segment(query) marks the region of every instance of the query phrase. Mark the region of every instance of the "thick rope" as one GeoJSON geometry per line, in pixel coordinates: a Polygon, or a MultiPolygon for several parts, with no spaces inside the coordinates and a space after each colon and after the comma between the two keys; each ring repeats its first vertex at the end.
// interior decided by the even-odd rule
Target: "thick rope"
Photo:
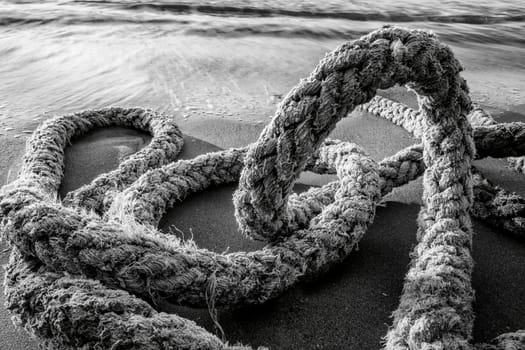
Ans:
{"type": "Polygon", "coordinates": [[[15,248],[11,254],[6,283],[6,302],[10,310],[16,314],[15,322],[23,326],[42,340],[42,347],[50,349],[141,349],[247,349],[241,346],[227,346],[220,340],[191,321],[174,315],[157,312],[146,302],[118,289],[109,289],[97,281],[83,278],[68,277],[44,267],[39,261],[23,255],[15,248]]]}
{"type": "MultiPolygon", "coordinates": [[[[62,207],[58,203],[40,202],[24,206],[11,219],[5,230],[6,237],[26,254],[37,258],[54,269],[98,279],[111,286],[124,288],[132,293],[146,297],[162,295],[173,296],[179,302],[203,304],[207,285],[212,271],[217,285],[215,294],[216,304],[258,303],[279,294],[296,282],[299,277],[313,275],[345,257],[360,239],[372,217],[374,207],[379,195],[378,180],[374,163],[357,152],[361,152],[354,145],[348,154],[335,160],[342,165],[340,171],[345,173],[346,186],[340,186],[337,192],[345,201],[344,208],[359,208],[354,215],[347,215],[339,220],[324,233],[327,237],[323,240],[323,233],[327,229],[326,225],[311,225],[308,230],[296,233],[293,238],[280,245],[272,246],[256,252],[241,252],[224,255],[183,245],[171,238],[163,235],[151,235],[142,227],[143,235],[138,234],[141,227],[133,227],[127,230],[119,223],[104,220],[62,207]],[[355,204],[357,196],[342,195],[347,191],[361,191],[366,194],[355,204]],[[243,289],[236,287],[242,281],[243,289]]],[[[321,214],[332,213],[334,205],[328,205],[321,214]]]]}
{"type": "MultiPolygon", "coordinates": [[[[65,270],[74,273],[79,271],[72,271],[70,266],[84,259],[98,261],[97,269],[104,274],[108,271],[108,261],[102,257],[104,254],[94,257],[93,254],[96,251],[104,250],[101,244],[105,237],[101,233],[105,231],[109,235],[105,238],[110,238],[111,242],[105,243],[112,247],[108,251],[115,256],[125,257],[138,251],[125,251],[131,240],[126,241],[129,237],[129,233],[122,230],[122,226],[108,223],[95,216],[62,207],[59,203],[53,203],[52,198],[54,194],[41,185],[38,180],[45,181],[46,177],[38,178],[34,183],[28,179],[32,174],[31,166],[27,165],[24,169],[18,181],[11,186],[4,189],[5,193],[2,203],[2,208],[5,214],[4,219],[11,222],[4,227],[4,233],[10,238],[12,243],[18,244],[28,256],[37,256],[41,262],[48,263],[54,260],[53,256],[61,256],[66,258],[60,263],[56,261],[50,265],[57,270],[65,270]],[[70,230],[76,223],[86,229],[81,233],[69,235],[68,229],[70,230]],[[85,250],[85,254],[77,250],[80,237],[80,241],[89,242],[85,250]],[[55,236],[46,236],[44,242],[41,238],[45,238],[38,233],[49,232],[54,232],[55,236]],[[65,237],[71,237],[64,246],[60,247],[59,240],[65,237]],[[67,251],[72,248],[77,252],[72,255],[68,255],[67,251]],[[19,238],[25,239],[25,242],[18,241],[12,234],[17,234],[19,238]],[[51,251],[47,248],[58,249],[57,251],[51,251]],[[28,228],[30,232],[25,231],[23,227],[28,228]],[[68,265],[66,266],[60,266],[61,263],[68,265]],[[38,223],[36,230],[34,223],[38,223]],[[97,219],[100,224],[97,228],[97,219]],[[22,225],[18,228],[18,222],[22,225]],[[123,233],[120,236],[118,230],[123,233]],[[26,187],[21,187],[22,183],[26,187]],[[23,172],[27,170],[27,174],[23,172]],[[83,235],[86,241],[82,237],[83,235]]],[[[236,259],[229,270],[229,272],[236,271],[241,275],[243,269],[247,269],[241,265],[251,263],[250,269],[258,265],[270,269],[266,276],[262,275],[261,279],[265,278],[277,269],[272,265],[279,265],[280,270],[285,270],[291,277],[297,279],[296,275],[300,275],[302,270],[306,268],[307,263],[299,261],[295,263],[295,269],[274,261],[279,258],[279,254],[288,254],[293,256],[288,262],[294,264],[294,258],[302,260],[308,259],[312,262],[312,269],[315,269],[315,261],[323,261],[324,256],[314,256],[313,252],[318,249],[328,253],[336,251],[340,252],[327,258],[341,260],[343,255],[353,248],[354,244],[352,241],[360,238],[365,231],[366,220],[370,221],[369,214],[374,212],[370,209],[368,216],[358,217],[352,222],[347,221],[354,219],[349,216],[345,217],[335,225],[330,225],[337,230],[337,226],[342,226],[346,229],[349,223],[355,226],[354,235],[349,235],[346,230],[341,232],[340,239],[336,240],[330,239],[325,240],[328,246],[320,248],[316,248],[316,244],[323,244],[323,242],[319,242],[309,239],[307,234],[302,235],[298,233],[297,238],[298,246],[289,248],[285,246],[278,250],[274,256],[265,255],[265,251],[254,255],[252,259],[240,257],[236,259]],[[298,249],[297,253],[291,250],[291,249],[298,249]]],[[[367,188],[371,188],[371,184],[378,182],[377,177],[374,170],[375,166],[373,162],[362,155],[362,151],[355,146],[349,145],[349,147],[337,147],[342,150],[339,157],[335,157],[334,163],[329,166],[339,168],[339,164],[343,165],[348,164],[348,167],[339,169],[341,174],[349,179],[342,188],[349,188],[350,191],[356,190],[366,192],[353,185],[356,181],[354,179],[360,178],[361,183],[367,188]],[[370,173],[363,173],[363,170],[370,173]]],[[[53,290],[47,290],[49,285],[55,286],[54,281],[45,281],[44,286],[39,287],[39,283],[31,280],[36,277],[29,273],[27,268],[22,272],[18,273],[16,266],[10,270],[7,289],[8,296],[8,300],[14,300],[11,304],[14,310],[19,310],[20,305],[40,305],[37,301],[33,300],[30,304],[20,303],[18,299],[20,295],[42,298],[46,298],[39,302],[45,304],[51,297],[46,293],[56,293],[58,298],[62,292],[53,290]],[[27,289],[28,285],[32,288],[43,288],[38,290],[30,289],[31,293],[25,293],[21,294],[19,288],[27,289]],[[26,276],[29,281],[21,287],[21,284],[26,276]]],[[[172,254],[173,250],[176,253],[181,252],[185,260],[191,252],[184,246],[178,247],[178,251],[170,248],[175,242],[165,237],[163,240],[158,237],[149,237],[148,232],[144,232],[142,238],[136,230],[134,233],[138,237],[137,241],[153,249],[143,251],[141,254],[147,258],[149,252],[155,252],[162,256],[162,250],[172,254]]],[[[30,142],[30,147],[35,153],[35,157],[31,158],[31,163],[35,159],[45,159],[45,152],[50,149],[56,149],[57,144],[56,139],[40,137],[44,132],[35,134],[35,136],[30,142]],[[41,147],[41,152],[35,150],[41,147]],[[39,147],[34,145],[39,143],[39,147]]],[[[30,326],[36,323],[40,324],[43,322],[49,327],[53,327],[58,326],[49,319],[52,315],[51,311],[43,313],[32,310],[37,321],[33,320],[25,321],[25,326],[31,328],[35,334],[42,336],[42,333],[30,326]]],[[[84,295],[81,297],[89,300],[93,299],[92,294],[101,295],[101,286],[89,284],[89,285],[82,284],[82,287],[75,287],[75,293],[84,295]],[[94,292],[91,288],[95,288],[94,292]]],[[[210,256],[209,252],[204,251],[202,255],[206,255],[202,270],[209,271],[206,262],[210,263],[219,264],[227,261],[230,257],[210,256]]],[[[200,279],[190,277],[190,281],[201,287],[198,288],[199,297],[203,298],[202,294],[202,290],[206,288],[209,283],[209,272],[208,276],[202,275],[200,279]]],[[[222,273],[212,266],[211,268],[215,270],[214,275],[220,286],[221,276],[223,274],[229,279],[234,279],[233,285],[238,285],[240,280],[247,284],[250,281],[244,280],[240,277],[232,276],[228,272],[222,273]]],[[[71,338],[61,333],[48,341],[55,346],[63,347],[63,342],[71,338]]],[[[201,334],[198,332],[204,332],[198,327],[196,328],[192,322],[188,321],[189,323],[182,328],[193,334],[201,334]],[[194,327],[197,331],[193,331],[194,327]]],[[[111,319],[105,323],[103,329],[106,330],[120,329],[113,323],[125,321],[111,319]]],[[[127,262],[123,262],[121,265],[127,267],[130,278],[136,280],[136,270],[127,262]]],[[[353,198],[345,193],[344,190],[340,190],[341,196],[346,205],[352,206],[353,198]]],[[[146,281],[149,285],[147,288],[142,290],[146,297],[152,296],[151,281],[141,280],[139,284],[143,285],[146,281]]],[[[277,277],[283,277],[277,274],[274,288],[278,291],[287,285],[281,286],[282,282],[277,277]]],[[[172,265],[177,269],[173,271],[174,275],[184,267],[178,261],[173,261],[172,265]]],[[[332,234],[321,222],[318,229],[312,229],[311,232],[319,232],[323,231],[332,234]]],[[[151,342],[147,340],[142,341],[142,336],[137,335],[138,339],[134,344],[142,344],[147,343],[156,344],[156,341],[151,342]]],[[[54,121],[60,125],[61,119],[72,119],[71,116],[65,116],[54,121]]],[[[125,276],[123,275],[117,279],[117,285],[121,283],[125,280],[125,276]]],[[[180,342],[180,336],[175,333],[173,341],[180,342]]],[[[62,312],[73,312],[74,309],[65,307],[62,312]]],[[[49,165],[44,161],[38,163],[45,168],[49,165]]],[[[51,121],[48,125],[44,125],[41,129],[45,129],[50,125],[55,125],[51,121]]],[[[372,198],[368,201],[372,204],[376,202],[377,198],[372,198]]],[[[378,189],[374,190],[369,191],[375,193],[374,197],[378,196],[378,189]]],[[[221,348],[227,345],[215,346],[210,346],[210,348],[221,348]]],[[[56,328],[50,333],[46,333],[47,336],[52,333],[57,333],[56,328]]],[[[61,170],[61,167],[55,167],[52,169],[58,169],[55,174],[61,170]]],[[[98,341],[97,346],[103,346],[104,343],[98,341]]],[[[360,204],[366,204],[362,197],[360,204]]],[[[117,339],[121,338],[119,335],[110,339],[117,339]]],[[[67,132],[61,136],[68,138],[67,132]]],[[[164,289],[161,285],[158,290],[162,291],[164,289]]],[[[97,199],[103,203],[104,198],[97,199]]],[[[263,288],[269,289],[269,287],[262,285],[263,288]]],[[[198,255],[193,258],[199,260],[198,255]]],[[[82,274],[89,276],[89,272],[82,274]]],[[[130,303],[137,303],[131,299],[130,303]]],[[[170,323],[164,327],[171,327],[170,323]]],[[[187,336],[189,340],[195,338],[187,336]]],[[[205,348],[200,345],[196,348],[205,348]]],[[[325,266],[320,266],[324,269],[328,268],[325,266]]],[[[139,245],[138,250],[143,249],[139,245]]],[[[133,298],[129,294],[127,298],[133,298]]],[[[49,305],[50,309],[55,306],[49,305]]],[[[191,347],[197,346],[192,343],[191,347]]],[[[104,113],[94,113],[97,115],[104,113]]],[[[14,254],[18,254],[15,249],[14,254]]],[[[227,293],[230,288],[226,288],[227,293]]],[[[174,257],[176,260],[181,258],[174,257]]],[[[74,316],[77,314],[73,314],[69,316],[74,316]]],[[[41,270],[42,266],[37,269],[41,270]]],[[[187,264],[191,264],[190,260],[187,264]]],[[[141,267],[149,269],[145,266],[141,267]]],[[[121,295],[122,298],[126,297],[121,295]]]]}
{"type": "MultiPolygon", "coordinates": [[[[470,107],[465,84],[458,74],[460,67],[448,48],[427,33],[387,27],[342,46],[324,58],[309,79],[303,81],[283,100],[271,124],[265,129],[257,143],[245,149],[232,149],[166,165],[181,147],[178,130],[168,118],[159,117],[170,136],[162,138],[153,131],[152,149],[163,149],[165,153],[146,152],[135,156],[138,165],[120,168],[67,197],[68,208],[56,200],[58,187],[63,175],[63,150],[69,138],[101,125],[129,125],[130,109],[91,111],[54,119],[42,126],[29,143],[25,164],[17,181],[2,190],[0,208],[3,235],[13,246],[6,281],[7,307],[16,314],[20,324],[43,340],[48,349],[159,349],[166,348],[199,349],[242,348],[230,346],[188,320],[157,312],[137,296],[154,302],[160,296],[189,305],[206,306],[212,296],[214,305],[261,303],[276,296],[303,279],[312,278],[346,257],[364,234],[382,194],[418,176],[426,165],[425,196],[419,242],[393,327],[388,336],[387,348],[456,348],[469,346],[472,317],[470,276],[471,268],[469,214],[472,195],[470,172],[473,145],[465,115],[470,107]],[[324,139],[342,116],[374,95],[376,89],[410,82],[419,94],[425,117],[424,152],[413,146],[376,165],[357,145],[324,139]],[[208,186],[235,181],[240,177],[240,188],[235,198],[236,214],[245,234],[272,241],[260,251],[217,254],[162,234],[153,227],[172,203],[208,186]],[[337,173],[340,180],[296,196],[289,194],[299,172],[305,169],[337,173]],[[432,293],[439,278],[446,280],[446,294],[432,293]],[[85,128],[81,126],[94,115],[100,121],[85,128]]],[[[491,139],[520,156],[520,125],[514,124],[515,133],[492,126],[483,129],[476,143],[491,139]]],[[[525,344],[521,332],[498,337],[492,345],[482,344],[483,349],[496,349],[503,344],[525,344]]],[[[157,117],[147,113],[137,113],[132,122],[149,131],[157,117]]],[[[486,149],[508,156],[503,150],[486,149]]]]}
{"type": "MultiPolygon", "coordinates": [[[[358,107],[359,110],[365,111],[384,118],[402,127],[416,137],[420,138],[423,133],[423,114],[421,110],[414,110],[402,103],[397,102],[381,96],[375,96],[371,101],[358,107]]],[[[477,130],[479,135],[485,130],[490,130],[493,128],[509,128],[508,132],[512,134],[513,139],[518,137],[525,138],[521,133],[522,127],[520,123],[499,124],[492,116],[492,115],[477,105],[470,112],[467,117],[472,126],[479,127],[473,131],[476,139],[477,130]]],[[[476,141],[478,156],[481,149],[482,156],[485,155],[483,146],[492,147],[502,151],[505,154],[513,154],[513,148],[507,150],[504,145],[494,144],[493,140],[487,140],[483,145],[476,141]]],[[[525,173],[525,157],[509,157],[507,160],[511,168],[521,173],[525,173]]],[[[516,142],[516,146],[520,147],[523,143],[516,142]]]]}
{"type": "MultiPolygon", "coordinates": [[[[474,171],[474,191],[476,200],[472,208],[473,214],[496,227],[505,229],[510,232],[523,236],[525,221],[523,217],[525,210],[525,200],[517,195],[506,191],[493,185],[478,172],[474,171]]],[[[424,113],[422,110],[416,111],[400,103],[392,101],[383,97],[377,96],[367,104],[360,106],[361,109],[392,121],[418,137],[425,135],[424,113]]],[[[509,125],[497,124],[493,118],[481,108],[477,107],[471,110],[467,117],[472,124],[479,126],[474,132],[478,154],[485,156],[485,145],[499,150],[504,149],[498,139],[485,138],[488,130],[493,127],[503,130],[508,129],[509,125]],[[484,139],[483,143],[478,141],[484,139]]],[[[404,310],[402,309],[412,307],[420,288],[417,276],[412,276],[410,272],[417,269],[417,263],[428,265],[432,261],[427,257],[421,259],[416,256],[412,261],[413,266],[406,279],[403,296],[401,300],[400,308],[394,314],[395,319],[394,324],[404,322],[400,315],[404,310]]],[[[480,349],[517,349],[525,346],[525,331],[520,331],[513,333],[508,333],[497,338],[490,344],[482,344],[475,346],[480,349]]],[[[417,333],[409,335],[400,341],[397,333],[402,326],[388,333],[386,347],[390,349],[418,348],[422,347],[419,339],[411,339],[410,336],[417,337],[417,333]]],[[[439,287],[444,288],[450,294],[448,282],[439,266],[429,266],[437,271],[431,277],[435,282],[429,297],[434,298],[441,293],[439,287]]],[[[448,349],[450,345],[437,344],[427,345],[433,348],[439,348],[448,349]]],[[[438,313],[431,321],[436,327],[440,325],[438,313]]],[[[459,344],[452,348],[470,348],[470,344],[459,344]]],[[[465,276],[456,275],[453,277],[461,283],[465,276]]],[[[515,132],[509,132],[514,140],[518,139],[515,132]]],[[[511,129],[516,125],[520,129],[520,124],[511,124],[511,129]]],[[[512,152],[503,152],[503,156],[512,152]]],[[[461,319],[455,321],[461,325],[461,319]]],[[[451,236],[455,241],[457,237],[451,236]]],[[[444,325],[450,327],[454,324],[444,325]]],[[[414,251],[418,252],[419,246],[414,251]]],[[[437,327],[433,331],[439,331],[437,327]]],[[[431,247],[430,251],[436,248],[431,247]]]]}
{"type": "MultiPolygon", "coordinates": [[[[519,237],[525,237],[525,199],[498,186],[494,185],[473,167],[473,178],[474,200],[471,210],[473,216],[484,221],[495,228],[502,229],[519,237]]],[[[524,123],[516,123],[498,124],[491,115],[478,106],[470,111],[467,117],[471,124],[475,127],[473,132],[476,148],[476,157],[481,158],[489,156],[497,158],[509,155],[521,155],[521,145],[525,145],[525,136],[522,131],[525,127],[524,123]]],[[[400,126],[418,138],[423,134],[423,113],[412,109],[404,104],[376,95],[369,103],[359,106],[359,109],[387,119],[400,126]]],[[[422,154],[422,146],[418,145],[411,148],[415,158],[422,154]]],[[[508,158],[509,162],[517,161],[525,157],[508,158]]],[[[395,168],[392,172],[394,176],[400,173],[395,168]]]]}
{"type": "Polygon", "coordinates": [[[137,108],[128,109],[118,108],[109,108],[97,111],[88,111],[69,115],[47,121],[37,129],[28,144],[24,158],[23,168],[21,174],[9,188],[16,188],[31,187],[52,195],[57,194],[63,176],[64,158],[64,149],[71,139],[84,134],[88,131],[97,128],[112,126],[130,127],[150,133],[153,137],[152,141],[144,148],[123,161],[116,170],[103,174],[90,183],[68,194],[64,202],[100,212],[104,209],[105,201],[110,202],[112,195],[129,185],[148,170],[167,163],[175,158],[182,148],[183,141],[181,132],[168,116],[159,114],[147,109],[137,108]]]}
{"type": "MultiPolygon", "coordinates": [[[[247,147],[244,148],[205,154],[191,160],[183,160],[149,172],[122,192],[110,211],[110,216],[118,216],[124,213],[142,224],[157,226],[164,215],[175,203],[183,200],[192,193],[203,190],[209,186],[233,183],[238,181],[247,147]],[[203,178],[202,173],[210,174],[203,178]],[[213,169],[212,173],[205,169],[213,169]]],[[[521,197],[492,184],[476,171],[473,177],[474,201],[471,214],[487,223],[517,236],[525,236],[525,227],[522,223],[525,212],[525,200],[521,197]]],[[[425,168],[423,161],[423,146],[419,144],[407,148],[379,162],[380,187],[382,196],[422,175],[425,168]]],[[[289,229],[294,230],[307,226],[311,218],[319,214],[327,204],[333,202],[334,195],[339,186],[339,182],[335,181],[319,188],[312,188],[300,194],[291,194],[289,198],[289,229]]],[[[492,128],[490,133],[479,133],[474,128],[474,139],[486,156],[502,156],[500,151],[488,146],[491,142],[503,140],[510,147],[521,140],[515,138],[511,140],[505,128],[492,128]]],[[[335,169],[316,155],[306,164],[306,169],[321,174],[336,174],[335,169]]],[[[326,140],[317,153],[322,155],[327,152],[326,148],[340,144],[340,140],[326,140]]]]}

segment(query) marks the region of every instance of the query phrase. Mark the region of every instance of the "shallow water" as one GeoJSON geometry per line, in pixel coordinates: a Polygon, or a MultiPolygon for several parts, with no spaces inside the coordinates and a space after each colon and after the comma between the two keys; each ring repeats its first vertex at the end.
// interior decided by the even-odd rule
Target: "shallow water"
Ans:
{"type": "Polygon", "coordinates": [[[61,113],[111,105],[146,106],[172,113],[182,122],[191,118],[224,118],[254,122],[266,122],[282,96],[302,78],[308,75],[320,58],[343,41],[352,39],[387,24],[432,30],[451,46],[465,67],[474,100],[496,110],[508,109],[524,103],[525,79],[525,4],[522,0],[500,1],[477,1],[475,5],[467,1],[353,1],[333,0],[320,2],[275,0],[262,2],[254,0],[198,1],[27,1],[0,1],[0,134],[12,127],[18,132],[31,128],[48,113],[61,113]]]}

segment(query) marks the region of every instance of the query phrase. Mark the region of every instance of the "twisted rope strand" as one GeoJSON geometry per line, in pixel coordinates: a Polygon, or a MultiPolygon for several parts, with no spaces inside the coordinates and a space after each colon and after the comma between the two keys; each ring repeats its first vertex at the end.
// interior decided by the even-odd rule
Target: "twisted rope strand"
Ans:
{"type": "MultiPolygon", "coordinates": [[[[482,220],[495,228],[502,229],[519,237],[525,237],[525,199],[498,186],[494,185],[481,174],[476,168],[472,166],[473,178],[474,201],[470,213],[475,217],[482,220]]],[[[479,107],[475,107],[466,117],[475,127],[473,132],[476,148],[476,157],[481,158],[489,156],[497,158],[512,155],[522,156],[522,148],[525,144],[524,133],[525,125],[521,123],[515,123],[497,124],[490,114],[479,107]]],[[[416,111],[403,104],[376,95],[370,102],[359,107],[363,110],[391,121],[418,137],[422,135],[423,119],[421,111],[416,111]]],[[[418,145],[411,148],[411,152],[415,153],[414,157],[418,158],[418,154],[422,154],[422,147],[418,145]]],[[[401,173],[395,167],[391,173],[394,177],[401,173]]],[[[507,158],[517,160],[525,157],[507,158]]]]}
{"type": "Polygon", "coordinates": [[[74,138],[84,134],[88,131],[97,128],[112,126],[129,127],[151,133],[153,138],[149,145],[122,162],[117,169],[99,176],[91,183],[69,193],[64,202],[101,212],[105,204],[109,206],[111,194],[121,190],[133,182],[148,170],[165,164],[176,157],[183,145],[182,134],[176,125],[166,116],[147,109],[137,108],[126,109],[115,107],[93,111],[86,111],[54,118],[46,121],[38,128],[28,142],[20,175],[13,183],[7,187],[15,189],[24,187],[39,192],[54,195],[58,192],[63,176],[64,158],[64,150],[67,144],[74,138]]]}
{"type": "MultiPolygon", "coordinates": [[[[504,155],[521,155],[521,148],[524,144],[523,123],[497,123],[490,113],[478,106],[475,106],[466,117],[474,128],[474,137],[476,141],[481,138],[484,142],[476,142],[477,153],[477,157],[483,158],[489,155],[495,157],[504,157],[504,155]],[[500,134],[507,133],[507,136],[496,139],[491,139],[487,137],[487,133],[492,134],[494,129],[499,129],[500,134]],[[492,148],[499,151],[498,155],[492,155],[488,148],[492,148]],[[513,146],[509,146],[504,140],[512,140],[513,146]]],[[[375,96],[372,100],[359,106],[358,110],[364,111],[386,119],[397,125],[402,127],[416,137],[421,138],[423,131],[423,115],[421,110],[415,110],[403,104],[381,96],[375,96]]],[[[509,157],[507,160],[512,169],[525,174],[525,157],[521,156],[519,157],[509,157]]]]}
{"type": "Polygon", "coordinates": [[[23,255],[15,248],[11,254],[6,281],[6,302],[10,311],[16,314],[16,323],[22,325],[43,340],[42,347],[50,349],[101,349],[124,350],[175,349],[210,349],[247,350],[251,348],[240,346],[231,346],[222,343],[219,339],[189,320],[177,316],[157,312],[146,302],[118,289],[109,289],[96,281],[82,278],[66,277],[42,266],[40,262],[23,255]]]}
{"type": "MultiPolygon", "coordinates": [[[[334,195],[348,201],[340,207],[349,208],[358,206],[360,215],[354,218],[350,213],[336,221],[339,228],[325,234],[330,237],[337,233],[341,233],[338,239],[321,240],[323,227],[308,228],[304,231],[296,232],[289,241],[254,252],[237,252],[224,255],[183,245],[169,236],[150,235],[147,229],[136,226],[132,236],[117,223],[92,216],[88,217],[74,209],[65,208],[57,203],[42,202],[26,205],[12,216],[4,228],[5,237],[23,252],[38,259],[56,270],[98,279],[110,286],[119,287],[144,297],[161,295],[174,297],[179,302],[202,305],[205,298],[205,288],[210,274],[213,270],[217,284],[215,296],[217,304],[259,303],[275,296],[295,283],[299,278],[313,275],[345,257],[361,237],[373,216],[373,210],[379,196],[378,176],[373,162],[359,153],[351,153],[346,157],[338,157],[336,168],[342,167],[344,186],[340,186],[334,195]],[[339,251],[339,255],[327,257],[319,253],[339,251]],[[354,191],[357,196],[343,196],[344,191],[354,191]],[[242,288],[237,287],[242,280],[242,288]]],[[[321,213],[333,213],[337,208],[329,205],[321,213]]]]}
{"type": "MultiPolygon", "coordinates": [[[[415,250],[411,269],[407,275],[399,309],[394,314],[394,327],[387,336],[386,349],[419,348],[429,346],[434,349],[468,349],[472,346],[460,338],[460,342],[446,344],[442,343],[424,344],[420,332],[427,332],[427,336],[443,330],[437,328],[444,323],[439,320],[444,314],[453,312],[439,288],[444,288],[449,295],[451,287],[439,265],[431,262],[429,256],[417,257],[425,248],[422,241],[415,250]],[[445,307],[438,313],[432,314],[432,318],[427,320],[433,328],[423,329],[423,322],[417,325],[417,332],[401,333],[407,330],[407,320],[410,316],[410,309],[414,313],[420,313],[422,309],[413,307],[420,304],[419,298],[423,287],[417,273],[429,267],[437,272],[428,275],[432,281],[430,297],[445,307]]],[[[518,196],[493,185],[478,172],[474,170],[474,192],[476,200],[473,205],[472,212],[476,217],[481,218],[498,228],[502,227],[508,231],[523,235],[525,200],[518,196]]],[[[471,110],[467,117],[472,124],[478,126],[474,131],[478,156],[486,156],[487,148],[491,146],[499,151],[495,155],[501,157],[514,153],[523,143],[519,139],[522,128],[520,124],[497,124],[489,114],[478,107],[471,110]],[[503,146],[500,139],[484,138],[493,127],[502,131],[506,140],[513,139],[517,141],[514,147],[503,146]]],[[[424,111],[415,111],[404,105],[376,95],[373,100],[360,108],[366,111],[392,121],[418,137],[425,136],[424,111]]],[[[525,330],[512,333],[506,333],[496,338],[489,344],[476,344],[476,349],[520,349],[525,347],[525,330]]],[[[459,298],[453,294],[454,299],[467,300],[472,298],[464,285],[470,282],[470,276],[463,271],[472,269],[472,265],[467,256],[462,265],[458,259],[453,262],[459,267],[454,274],[455,281],[467,294],[459,298]]],[[[444,324],[449,328],[466,325],[458,318],[453,324],[444,324]]],[[[426,248],[432,254],[436,254],[434,246],[426,248]]],[[[423,225],[428,225],[428,221],[420,214],[423,219],[423,225]]],[[[451,236],[453,240],[458,240],[456,236],[451,236]]]]}

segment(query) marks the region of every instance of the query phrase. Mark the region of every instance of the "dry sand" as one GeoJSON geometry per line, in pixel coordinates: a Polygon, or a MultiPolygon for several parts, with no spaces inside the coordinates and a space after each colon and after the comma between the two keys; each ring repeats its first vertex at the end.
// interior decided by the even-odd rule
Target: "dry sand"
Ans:
{"type": "MultiPolygon", "coordinates": [[[[359,245],[359,249],[341,264],[316,281],[300,284],[276,299],[260,306],[220,311],[219,316],[228,341],[267,346],[273,349],[377,349],[391,322],[389,316],[396,307],[409,261],[409,252],[415,243],[416,221],[421,195],[421,182],[416,181],[390,194],[384,205],[378,208],[375,221],[359,245]]],[[[475,220],[474,257],[476,264],[473,280],[477,298],[475,308],[477,315],[474,332],[475,341],[486,341],[502,333],[525,327],[525,292],[525,243],[488,227],[475,220]]],[[[231,196],[235,186],[221,186],[192,196],[169,211],[161,224],[162,230],[196,240],[198,245],[218,252],[256,249],[262,245],[240,237],[233,215],[231,196]]],[[[112,169],[122,157],[142,147],[149,139],[147,135],[124,129],[113,128],[94,132],[75,142],[66,152],[66,172],[61,195],[88,182],[99,173],[112,169]]],[[[190,120],[180,125],[187,138],[181,158],[190,158],[200,154],[234,146],[242,146],[254,141],[264,125],[243,123],[221,119],[190,120]]],[[[339,124],[332,137],[363,144],[375,159],[379,160],[416,141],[410,135],[384,120],[360,113],[354,113],[339,124]]],[[[30,350],[38,348],[36,344],[23,330],[15,331],[4,308],[0,312],[0,350],[30,350]]],[[[523,177],[503,167],[505,163],[499,160],[486,160],[477,163],[490,179],[524,195],[523,177]]],[[[8,169],[17,167],[23,150],[21,140],[1,136],[3,140],[0,180],[7,181],[8,169]]],[[[213,325],[207,311],[172,305],[163,305],[166,311],[175,311],[214,332],[213,325]]],[[[327,178],[306,174],[297,186],[298,191],[326,182],[327,178]]],[[[525,120],[525,108],[513,106],[512,111],[495,116],[502,120],[525,120]]],[[[1,263],[6,263],[8,252],[2,252],[1,263]]],[[[4,302],[2,293],[0,303],[4,302]]]]}

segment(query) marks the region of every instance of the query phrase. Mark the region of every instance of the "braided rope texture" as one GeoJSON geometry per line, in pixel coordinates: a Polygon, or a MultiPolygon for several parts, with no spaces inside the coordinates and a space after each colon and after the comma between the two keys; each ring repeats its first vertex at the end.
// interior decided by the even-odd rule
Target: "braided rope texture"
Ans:
{"type": "MultiPolygon", "coordinates": [[[[471,215],[484,221],[495,228],[503,229],[519,237],[525,237],[525,222],[523,218],[525,211],[525,199],[518,195],[493,184],[488,180],[473,166],[472,170],[473,174],[474,202],[471,209],[471,215]]],[[[473,136],[475,141],[477,158],[484,158],[488,156],[499,158],[509,155],[519,155],[524,153],[521,148],[525,143],[525,139],[522,131],[525,125],[519,122],[503,124],[497,123],[491,115],[480,107],[474,107],[466,117],[474,127],[473,136]]],[[[359,106],[359,110],[367,112],[386,119],[403,128],[415,136],[420,138],[423,133],[423,115],[421,111],[416,111],[405,105],[380,96],[376,96],[369,102],[359,106]]],[[[507,159],[513,170],[521,172],[518,168],[512,166],[515,162],[522,162],[525,157],[511,157],[507,159]]],[[[422,145],[417,145],[411,150],[422,156],[422,145]]]]}
{"type": "MultiPolygon", "coordinates": [[[[358,107],[360,110],[365,111],[384,118],[403,128],[417,137],[421,137],[424,130],[422,123],[423,117],[421,110],[414,110],[404,104],[379,96],[375,96],[371,101],[358,107]]],[[[484,110],[480,107],[476,106],[470,112],[467,117],[471,124],[478,128],[474,130],[476,138],[476,130],[479,135],[485,130],[495,128],[512,128],[512,126],[519,125],[513,130],[508,130],[509,134],[517,132],[520,133],[521,127],[520,123],[500,124],[495,121],[491,114],[484,110]],[[482,127],[490,127],[488,128],[480,128],[482,127]]],[[[525,157],[514,157],[510,156],[507,160],[510,167],[518,172],[525,173],[525,157]]],[[[489,140],[484,144],[490,147],[495,146],[505,154],[521,154],[516,152],[512,147],[506,150],[504,145],[494,145],[493,140],[489,140]]],[[[510,138],[522,137],[524,136],[514,134],[510,138]]],[[[476,143],[479,152],[483,146],[476,143]]]]}
{"type": "MultiPolygon", "coordinates": [[[[430,33],[387,27],[343,45],[327,55],[308,78],[300,82],[280,104],[273,120],[263,131],[257,142],[247,147],[206,154],[191,160],[173,161],[182,146],[181,133],[170,118],[149,110],[112,108],[53,118],[40,127],[29,141],[23,167],[17,179],[0,192],[1,235],[13,246],[5,284],[7,304],[17,323],[42,340],[42,347],[52,349],[250,349],[242,345],[230,345],[181,316],[156,311],[152,306],[159,297],[190,306],[261,304],[303,280],[315,277],[348,256],[364,234],[383,195],[424,173],[424,203],[419,219],[418,244],[414,250],[401,301],[385,343],[385,349],[504,349],[525,347],[525,331],[504,334],[489,344],[471,345],[473,291],[470,282],[473,263],[470,253],[472,241],[469,213],[473,204],[471,163],[477,146],[477,155],[523,156],[523,126],[517,122],[501,129],[500,124],[477,127],[473,138],[467,115],[471,108],[465,81],[458,75],[462,68],[449,49],[430,33]],[[412,146],[377,164],[357,145],[326,138],[337,122],[357,106],[370,100],[377,91],[396,84],[408,84],[419,96],[423,145],[412,146]],[[155,227],[168,207],[205,187],[239,181],[239,187],[233,199],[242,234],[269,241],[260,251],[217,254],[160,233],[155,227]],[[122,162],[119,168],[68,194],[62,203],[56,197],[63,174],[64,149],[70,139],[94,128],[112,125],[130,126],[153,134],[151,145],[122,162]],[[290,193],[299,173],[304,170],[338,174],[338,180],[298,195],[290,193]]],[[[481,208],[489,208],[495,201],[481,201],[481,208]]],[[[492,184],[482,183],[487,193],[492,184]]]]}

